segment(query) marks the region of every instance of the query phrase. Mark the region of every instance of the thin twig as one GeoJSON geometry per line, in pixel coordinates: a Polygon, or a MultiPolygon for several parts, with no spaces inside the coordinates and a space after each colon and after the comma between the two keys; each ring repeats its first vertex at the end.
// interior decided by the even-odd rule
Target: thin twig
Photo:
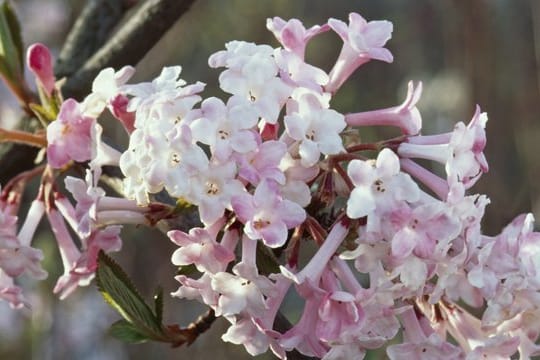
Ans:
{"type": "Polygon", "coordinates": [[[146,0],[135,13],[113,36],[108,42],[89,59],[85,63],[82,67],[67,80],[62,89],[65,96],[80,99],[89,92],[93,80],[100,70],[107,67],[119,68],[127,64],[136,65],[144,56],[172,26],[190,7],[194,0],[146,0]]]}

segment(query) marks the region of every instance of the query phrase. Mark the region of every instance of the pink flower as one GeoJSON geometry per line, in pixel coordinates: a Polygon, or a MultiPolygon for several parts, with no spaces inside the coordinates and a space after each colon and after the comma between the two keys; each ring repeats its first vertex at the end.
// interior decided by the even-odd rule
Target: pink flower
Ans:
{"type": "Polygon", "coordinates": [[[422,91],[422,84],[420,81],[415,89],[412,80],[408,84],[408,92],[405,101],[399,106],[378,110],[349,114],[344,117],[348,125],[355,126],[370,126],[374,125],[395,126],[400,128],[405,135],[413,135],[418,134],[422,126],[422,121],[420,113],[417,108],[416,105],[420,98],[422,91]]]}
{"type": "Polygon", "coordinates": [[[256,45],[252,43],[234,41],[226,44],[226,50],[215,53],[209,58],[210,67],[219,67],[224,66],[228,68],[220,74],[219,79],[221,89],[233,95],[228,101],[228,105],[243,113],[245,119],[256,122],[261,118],[272,125],[276,123],[281,109],[290,94],[290,87],[281,79],[277,76],[278,68],[273,55],[273,49],[266,45],[256,45]]]}
{"type": "MultiPolygon", "coordinates": [[[[131,78],[135,71],[133,67],[129,66],[125,66],[117,72],[112,68],[105,68],[97,75],[92,84],[92,93],[85,98],[84,103],[85,110],[90,116],[98,117],[107,105],[114,114],[112,103],[120,96],[126,97],[121,92],[120,88],[131,78]]],[[[124,111],[126,110],[127,102],[124,106],[124,111]]]]}
{"type": "Polygon", "coordinates": [[[61,168],[72,160],[79,162],[83,162],[92,159],[92,127],[95,126],[95,119],[84,115],[82,112],[80,104],[71,98],[63,102],[59,113],[57,119],[48,125],[47,130],[47,139],[48,143],[47,150],[48,163],[54,168],[61,168]]]}
{"type": "Polygon", "coordinates": [[[432,160],[445,164],[445,168],[448,178],[448,183],[451,185],[456,182],[460,182],[464,184],[466,189],[473,186],[483,173],[488,172],[488,165],[483,153],[486,143],[486,139],[485,128],[487,120],[487,113],[481,113],[478,105],[476,111],[470,123],[466,126],[461,122],[455,125],[454,131],[449,133],[430,136],[417,136],[409,137],[406,142],[400,144],[397,151],[400,156],[406,158],[420,158],[432,160]]]}
{"type": "Polygon", "coordinates": [[[23,307],[28,303],[24,296],[20,287],[14,284],[13,278],[0,269],[0,299],[8,302],[11,308],[15,309],[19,309],[23,307]]]}
{"type": "Polygon", "coordinates": [[[235,158],[239,166],[239,176],[254,185],[257,185],[265,179],[270,179],[280,184],[285,184],[285,174],[280,170],[279,165],[287,150],[286,143],[279,141],[265,141],[254,150],[245,154],[239,154],[235,158]]]}
{"type": "Polygon", "coordinates": [[[230,209],[232,198],[244,191],[244,187],[242,183],[235,178],[236,174],[236,165],[231,161],[222,164],[210,163],[208,167],[191,177],[191,184],[189,193],[185,196],[186,199],[199,207],[200,218],[204,224],[210,225],[217,221],[224,213],[225,209],[230,209]]]}
{"type": "Polygon", "coordinates": [[[220,99],[214,98],[210,98],[203,101],[201,105],[202,117],[193,121],[190,126],[193,134],[194,139],[210,146],[213,156],[220,161],[227,161],[233,152],[238,153],[245,153],[256,149],[257,145],[257,133],[252,130],[256,124],[256,120],[242,114],[235,113],[236,108],[229,104],[225,105],[220,99]]]}
{"type": "Polygon", "coordinates": [[[33,201],[21,230],[16,235],[16,229],[17,217],[9,214],[8,209],[0,209],[0,226],[3,228],[0,231],[0,272],[4,272],[8,276],[13,278],[26,273],[37,279],[43,279],[47,277],[47,272],[40,266],[43,259],[43,254],[41,250],[31,247],[30,244],[44,211],[43,202],[37,201],[33,201]]]}
{"type": "Polygon", "coordinates": [[[306,46],[311,39],[313,37],[321,33],[329,30],[329,26],[325,24],[322,26],[316,25],[306,30],[302,22],[296,19],[291,19],[287,21],[284,20],[279,17],[275,17],[271,19],[267,19],[266,25],[269,31],[270,30],[285,49],[294,53],[301,59],[303,60],[306,46]]]}
{"type": "Polygon", "coordinates": [[[259,329],[250,317],[243,317],[239,320],[236,320],[228,329],[225,334],[222,335],[222,340],[228,342],[239,345],[244,345],[245,349],[250,355],[255,356],[266,352],[270,344],[270,338],[264,333],[259,330],[259,329]]]}
{"type": "Polygon", "coordinates": [[[234,253],[217,242],[214,237],[207,229],[201,228],[192,228],[188,234],[179,230],[172,230],[167,234],[172,241],[180,247],[173,254],[171,260],[174,265],[181,266],[192,264],[196,266],[199,271],[204,272],[217,273],[225,270],[227,264],[231,261],[235,259],[234,253]]]}
{"type": "Polygon", "coordinates": [[[393,61],[393,56],[387,49],[383,47],[387,41],[391,38],[393,27],[392,23],[385,21],[375,21],[367,22],[363,17],[356,13],[349,14],[349,25],[337,19],[329,19],[328,24],[342,39],[344,43],[340,54],[333,68],[330,73],[330,78],[329,82],[325,88],[326,92],[335,93],[339,88],[358,67],[372,59],[384,61],[389,63],[393,61]]]}
{"type": "Polygon", "coordinates": [[[217,308],[219,294],[213,290],[211,286],[212,279],[212,275],[206,272],[198,279],[193,279],[184,275],[179,275],[174,278],[182,284],[177,291],[171,294],[170,296],[188,299],[195,299],[215,309],[217,308]]]}
{"type": "Polygon", "coordinates": [[[225,316],[238,314],[245,311],[253,315],[261,314],[266,310],[266,306],[262,292],[258,285],[253,278],[249,279],[239,275],[235,275],[224,272],[220,272],[212,275],[211,287],[219,295],[217,308],[215,310],[217,316],[225,316]]]}
{"type": "Polygon", "coordinates": [[[335,274],[327,268],[322,276],[321,283],[321,288],[324,292],[318,311],[318,319],[316,327],[316,333],[318,338],[329,343],[332,343],[339,340],[345,333],[357,331],[363,325],[363,321],[365,317],[364,311],[356,299],[354,295],[349,292],[341,290],[335,274]]]}
{"type": "Polygon", "coordinates": [[[56,238],[64,269],[64,274],[58,279],[53,291],[55,294],[60,293],[60,299],[63,299],[70,295],[78,286],[85,286],[89,285],[95,274],[90,271],[84,272],[76,272],[74,271],[81,256],[81,253],[75,244],[60,213],[55,208],[48,211],[48,219],[52,230],[56,238]]]}
{"type": "Polygon", "coordinates": [[[296,54],[282,49],[276,49],[274,54],[279,70],[279,76],[289,85],[296,88],[299,87],[305,87],[313,90],[322,94],[322,86],[328,83],[329,78],[325,71],[319,68],[304,62],[303,59],[296,54]]]}
{"type": "Polygon", "coordinates": [[[414,309],[411,307],[402,312],[401,316],[404,332],[404,340],[402,344],[396,344],[392,345],[387,348],[387,354],[391,360],[421,359],[424,360],[433,359],[458,360],[463,358],[463,351],[458,347],[449,343],[442,338],[431,328],[427,329],[423,327],[414,309]]]}
{"type": "Polygon", "coordinates": [[[417,184],[413,182],[409,175],[400,172],[399,160],[396,154],[388,149],[383,149],[379,154],[376,161],[370,161],[354,160],[350,162],[348,169],[348,174],[355,187],[351,193],[347,205],[347,215],[351,218],[358,218],[372,214],[377,210],[392,208],[397,203],[403,201],[408,201],[413,202],[417,200],[420,192],[417,184]]]}
{"type": "Polygon", "coordinates": [[[299,88],[293,92],[292,97],[297,103],[297,109],[288,113],[284,118],[287,134],[299,143],[298,152],[303,166],[308,167],[312,166],[319,161],[321,154],[327,155],[336,154],[344,151],[343,143],[340,134],[346,126],[345,120],[343,115],[334,110],[326,108],[326,97],[308,89],[303,88],[299,88]]]}
{"type": "Polygon", "coordinates": [[[413,253],[417,256],[424,259],[444,259],[449,248],[448,244],[460,233],[461,229],[460,223],[453,217],[445,203],[439,202],[432,202],[417,207],[408,214],[407,219],[407,223],[396,233],[392,239],[392,255],[397,257],[403,259],[413,253]]]}
{"type": "Polygon", "coordinates": [[[280,344],[284,349],[289,350],[296,349],[301,353],[308,356],[313,356],[321,358],[327,353],[328,347],[315,335],[318,309],[321,304],[321,294],[315,293],[305,299],[306,300],[301,318],[293,327],[282,335],[279,341],[280,344]]]}
{"type": "Polygon", "coordinates": [[[16,277],[26,272],[27,272],[35,278],[38,279],[43,279],[47,277],[47,272],[43,270],[40,263],[43,259],[43,255],[41,250],[35,249],[29,246],[25,246],[18,244],[12,247],[6,247],[0,248],[0,269],[2,270],[11,277],[16,277]]]}
{"type": "Polygon", "coordinates": [[[245,224],[244,230],[248,237],[253,240],[262,239],[265,245],[272,247],[279,247],[283,245],[287,239],[288,234],[287,230],[295,227],[301,224],[305,219],[306,215],[304,210],[297,204],[293,202],[282,198],[278,192],[274,183],[268,180],[264,180],[258,185],[253,196],[246,193],[232,197],[232,206],[240,221],[245,224]]]}

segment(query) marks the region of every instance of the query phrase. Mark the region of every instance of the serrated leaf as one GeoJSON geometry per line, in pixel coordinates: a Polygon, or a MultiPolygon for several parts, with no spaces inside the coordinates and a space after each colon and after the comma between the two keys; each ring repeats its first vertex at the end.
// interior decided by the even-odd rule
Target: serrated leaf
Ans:
{"type": "Polygon", "coordinates": [[[109,334],[119,340],[130,343],[142,343],[148,341],[149,339],[130,323],[125,320],[119,320],[111,325],[109,330],[109,334]]]}
{"type": "Polygon", "coordinates": [[[149,338],[156,340],[163,340],[165,336],[163,326],[151,309],[145,302],[127,275],[119,265],[101,250],[98,257],[98,267],[96,271],[96,279],[99,290],[107,303],[117,310],[124,319],[135,327],[140,332],[149,338]]]}
{"type": "Polygon", "coordinates": [[[154,297],[154,310],[158,321],[161,325],[163,318],[163,290],[161,286],[158,286],[158,287],[155,292],[154,297]]]}

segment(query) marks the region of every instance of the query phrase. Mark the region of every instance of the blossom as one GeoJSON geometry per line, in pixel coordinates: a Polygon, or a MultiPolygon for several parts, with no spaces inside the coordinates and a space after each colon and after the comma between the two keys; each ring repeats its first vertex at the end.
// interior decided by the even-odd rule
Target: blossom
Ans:
{"type": "Polygon", "coordinates": [[[256,45],[252,43],[234,41],[226,44],[227,50],[213,54],[208,61],[211,67],[228,67],[220,74],[219,79],[221,89],[233,95],[228,102],[232,106],[237,107],[237,111],[242,111],[249,121],[258,121],[260,117],[270,124],[275,124],[281,109],[290,93],[290,88],[277,76],[278,69],[273,56],[273,49],[266,45],[256,45]]]}
{"type": "Polygon", "coordinates": [[[335,93],[337,90],[358,67],[372,59],[384,61],[389,63],[393,61],[393,57],[389,50],[383,47],[387,41],[391,38],[393,27],[392,23],[388,21],[372,21],[368,22],[360,15],[352,12],[349,16],[349,26],[340,20],[334,19],[329,19],[328,24],[342,39],[344,43],[339,56],[333,68],[330,73],[330,78],[329,83],[324,87],[327,92],[335,93]]]}
{"type": "Polygon", "coordinates": [[[291,19],[286,21],[279,17],[273,17],[275,18],[267,19],[266,26],[274,35],[284,48],[298,56],[300,59],[304,59],[305,50],[307,43],[315,36],[321,33],[329,30],[329,26],[325,24],[321,26],[315,25],[308,29],[307,30],[299,19],[291,19]]]}
{"type": "Polygon", "coordinates": [[[171,259],[172,263],[179,266],[183,266],[191,264],[195,265],[199,271],[204,272],[216,273],[224,271],[227,263],[235,259],[233,252],[229,250],[215,240],[208,230],[201,228],[192,228],[188,234],[178,230],[169,231],[167,234],[172,241],[180,247],[173,254],[171,259]]]}
{"type": "Polygon", "coordinates": [[[487,121],[487,117],[486,113],[481,113],[478,105],[476,111],[470,123],[466,126],[461,122],[456,124],[453,131],[449,133],[430,136],[419,136],[409,137],[406,142],[400,144],[397,151],[400,156],[407,158],[420,158],[432,160],[445,164],[445,169],[448,177],[448,181],[450,185],[456,182],[460,182],[464,184],[467,189],[473,186],[483,173],[488,171],[488,165],[483,153],[486,143],[485,126],[487,121]]]}
{"type": "Polygon", "coordinates": [[[232,324],[222,336],[222,340],[233,344],[244,345],[245,349],[250,355],[255,356],[266,352],[270,344],[270,340],[268,336],[260,331],[250,317],[245,317],[232,324]]]}
{"type": "Polygon", "coordinates": [[[216,98],[210,98],[203,101],[201,105],[202,117],[194,120],[190,125],[194,138],[199,141],[210,146],[213,155],[220,161],[227,161],[233,152],[244,153],[255,150],[257,146],[257,140],[256,133],[250,130],[256,125],[256,120],[242,114],[235,113],[236,107],[227,106],[220,100],[216,98]]]}
{"type": "Polygon", "coordinates": [[[190,191],[186,194],[185,198],[192,203],[198,206],[201,220],[205,225],[211,225],[223,215],[225,209],[231,208],[231,202],[233,197],[240,194],[244,191],[244,187],[240,181],[236,179],[236,165],[232,162],[227,162],[223,164],[211,163],[207,168],[194,175],[191,179],[191,184],[190,191]]]}
{"type": "Polygon", "coordinates": [[[455,220],[447,207],[441,202],[431,202],[417,207],[411,211],[409,216],[407,217],[408,223],[396,233],[392,239],[392,255],[403,259],[412,253],[421,258],[430,258],[435,257],[444,258],[449,247],[448,245],[450,241],[457,237],[461,230],[460,224],[455,220]]]}
{"type": "MultiPolygon", "coordinates": [[[[29,209],[27,217],[18,234],[16,233],[17,217],[10,214],[8,208],[0,209],[0,224],[2,228],[0,232],[0,271],[7,277],[14,278],[26,273],[35,278],[40,280],[47,277],[47,273],[41,266],[43,255],[42,250],[31,247],[31,241],[43,214],[43,204],[38,201],[34,201],[29,209]]],[[[9,285],[6,279],[6,294],[16,294],[12,291],[18,292],[14,286],[9,285]]]]}
{"type": "Polygon", "coordinates": [[[420,81],[416,88],[411,80],[408,84],[408,91],[406,99],[401,105],[385,109],[349,114],[344,117],[348,125],[355,126],[381,125],[394,126],[399,127],[405,135],[417,135],[422,126],[422,121],[420,113],[417,108],[416,105],[420,98],[422,91],[422,84],[420,81]]]}
{"type": "Polygon", "coordinates": [[[419,359],[450,359],[457,360],[463,358],[463,353],[460,348],[447,342],[431,329],[428,330],[422,327],[420,321],[412,308],[408,308],[401,315],[404,331],[404,342],[401,344],[396,344],[392,345],[387,348],[387,353],[390,359],[395,360],[408,359],[412,358],[419,359]]]}
{"type": "Polygon", "coordinates": [[[92,93],[85,98],[84,103],[85,112],[90,116],[98,117],[107,105],[113,114],[116,112],[112,109],[118,109],[117,105],[115,108],[114,104],[118,105],[121,101],[125,101],[127,106],[127,98],[122,94],[120,89],[131,77],[136,70],[130,66],[125,66],[116,72],[113,68],[106,68],[101,70],[92,83],[92,93]]]}
{"type": "Polygon", "coordinates": [[[92,128],[95,124],[95,119],[84,115],[80,104],[71,98],[63,102],[59,113],[57,119],[49,124],[47,128],[47,155],[49,164],[54,168],[59,168],[64,166],[71,160],[79,162],[90,160],[92,157],[92,128]]]}
{"type": "Polygon", "coordinates": [[[287,238],[287,230],[301,224],[306,219],[305,211],[297,204],[293,202],[282,198],[278,192],[275,185],[270,180],[265,180],[258,185],[253,196],[246,193],[237,195],[232,198],[232,206],[239,219],[245,224],[244,230],[249,238],[255,240],[261,238],[265,245],[272,247],[279,247],[283,245],[287,238]]]}
{"type": "Polygon", "coordinates": [[[13,278],[8,275],[0,269],[0,299],[8,302],[11,308],[16,309],[20,309],[28,304],[28,303],[23,293],[22,288],[14,284],[13,278]]]}
{"type": "Polygon", "coordinates": [[[288,85],[296,88],[303,87],[311,89],[319,93],[323,92],[322,86],[327,85],[329,78],[325,71],[317,67],[304,62],[297,54],[281,49],[276,49],[274,55],[276,63],[279,68],[279,76],[288,85]]]}
{"type": "Polygon", "coordinates": [[[243,311],[247,311],[253,314],[264,312],[266,307],[264,302],[264,298],[257,284],[251,280],[235,275],[224,272],[220,272],[213,275],[211,285],[213,290],[219,294],[218,305],[216,311],[216,315],[232,315],[237,314],[243,311]]]}
{"type": "Polygon", "coordinates": [[[254,185],[258,185],[262,181],[266,179],[270,179],[280,184],[284,184],[286,180],[285,174],[283,172],[279,167],[280,163],[287,151],[286,144],[280,141],[265,141],[252,151],[235,157],[236,160],[239,166],[239,176],[254,185]]]}
{"type": "Polygon", "coordinates": [[[352,218],[357,218],[372,214],[377,209],[387,209],[393,206],[400,201],[407,201],[412,202],[417,200],[419,196],[419,188],[408,175],[400,172],[398,156],[389,149],[383,149],[379,154],[376,161],[370,161],[354,160],[350,162],[348,169],[348,173],[351,180],[355,186],[350,195],[347,205],[347,215],[352,218]]]}
{"type": "Polygon", "coordinates": [[[156,117],[163,120],[153,124],[156,126],[165,127],[164,132],[169,130],[201,99],[197,94],[203,90],[205,85],[199,82],[188,85],[185,80],[179,78],[182,69],[180,66],[164,67],[159,76],[150,82],[136,84],[124,85],[121,90],[126,94],[133,96],[130,100],[126,110],[130,112],[136,111],[135,128],[142,129],[148,125],[152,125],[148,120],[156,117]]]}
{"type": "Polygon", "coordinates": [[[309,167],[315,164],[319,159],[321,153],[327,155],[335,154],[344,151],[342,140],[339,134],[346,126],[343,115],[334,110],[325,108],[325,99],[321,99],[321,96],[309,90],[300,88],[291,95],[298,103],[298,107],[297,111],[287,114],[284,119],[287,133],[292,139],[299,141],[299,148],[298,152],[303,166],[309,167]]]}

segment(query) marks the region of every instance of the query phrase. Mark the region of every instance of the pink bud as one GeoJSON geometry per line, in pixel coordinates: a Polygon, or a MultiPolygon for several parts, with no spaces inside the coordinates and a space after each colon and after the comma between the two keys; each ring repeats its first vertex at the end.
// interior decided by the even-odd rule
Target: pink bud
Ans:
{"type": "Polygon", "coordinates": [[[35,43],[28,48],[27,53],[27,64],[29,68],[34,74],[38,82],[46,92],[50,97],[55,87],[55,79],[53,71],[52,58],[49,49],[44,45],[40,43],[35,43]]]}
{"type": "Polygon", "coordinates": [[[135,113],[127,111],[127,107],[129,100],[125,95],[119,94],[110,101],[109,109],[110,109],[114,117],[120,121],[124,127],[126,131],[130,134],[134,131],[135,113]]]}
{"type": "Polygon", "coordinates": [[[279,128],[279,124],[273,124],[267,123],[265,122],[260,130],[261,138],[265,141],[273,140],[277,139],[279,128]]]}

